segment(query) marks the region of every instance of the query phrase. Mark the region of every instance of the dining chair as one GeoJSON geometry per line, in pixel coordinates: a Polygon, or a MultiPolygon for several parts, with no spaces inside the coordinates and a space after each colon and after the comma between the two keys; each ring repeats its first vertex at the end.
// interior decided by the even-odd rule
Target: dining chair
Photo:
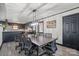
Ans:
{"type": "Polygon", "coordinates": [[[26,38],[26,40],[24,40],[24,47],[25,55],[28,55],[29,56],[33,54],[33,53],[36,49],[36,47],[32,42],[30,38],[26,38]]]}
{"type": "Polygon", "coordinates": [[[18,47],[19,48],[21,45],[21,34],[18,34],[15,38],[15,42],[19,44],[17,45],[16,45],[15,49],[16,51],[18,47]]]}
{"type": "Polygon", "coordinates": [[[51,56],[52,55],[57,51],[56,40],[53,41],[47,44],[44,48],[45,50],[46,48],[46,54],[50,55],[51,56]]]}

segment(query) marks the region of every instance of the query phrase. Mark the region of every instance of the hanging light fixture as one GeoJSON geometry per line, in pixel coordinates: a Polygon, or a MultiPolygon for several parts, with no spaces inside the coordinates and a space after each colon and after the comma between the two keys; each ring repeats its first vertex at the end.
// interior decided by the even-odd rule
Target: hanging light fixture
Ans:
{"type": "Polygon", "coordinates": [[[34,23],[32,23],[31,26],[34,26],[39,24],[36,22],[34,23]]]}
{"type": "Polygon", "coordinates": [[[38,22],[35,22],[36,18],[36,11],[38,10],[34,9],[33,12],[33,23],[32,21],[31,26],[35,26],[38,25],[38,22]]]}

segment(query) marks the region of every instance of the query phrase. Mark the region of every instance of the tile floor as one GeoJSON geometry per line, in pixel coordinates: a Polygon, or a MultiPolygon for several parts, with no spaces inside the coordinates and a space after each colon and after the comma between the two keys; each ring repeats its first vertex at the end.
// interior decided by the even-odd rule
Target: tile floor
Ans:
{"type": "MultiPolygon", "coordinates": [[[[19,50],[15,50],[15,46],[18,44],[14,42],[9,42],[11,43],[4,43],[0,51],[0,56],[25,56],[24,53],[25,52],[23,52],[19,54],[18,51],[19,50]]],[[[74,49],[69,48],[58,45],[57,46],[58,49],[54,55],[57,56],[79,56],[79,51],[78,51],[74,49]]],[[[44,56],[46,56],[45,54],[44,56]]]]}

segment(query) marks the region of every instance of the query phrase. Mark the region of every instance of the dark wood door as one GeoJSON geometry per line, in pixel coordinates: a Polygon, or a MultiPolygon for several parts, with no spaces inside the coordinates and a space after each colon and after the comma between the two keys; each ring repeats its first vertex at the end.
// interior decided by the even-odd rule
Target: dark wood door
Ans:
{"type": "Polygon", "coordinates": [[[63,17],[63,44],[66,46],[77,49],[79,50],[79,14],[75,14],[71,15],[63,17]]]}

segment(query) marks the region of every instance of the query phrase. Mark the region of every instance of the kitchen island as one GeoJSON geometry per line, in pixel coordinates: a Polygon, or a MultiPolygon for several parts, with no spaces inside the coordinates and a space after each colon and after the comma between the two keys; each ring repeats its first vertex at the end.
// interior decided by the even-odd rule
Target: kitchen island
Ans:
{"type": "Polygon", "coordinates": [[[22,31],[4,31],[3,34],[3,43],[6,42],[10,42],[14,41],[16,36],[20,34],[22,31]]]}

